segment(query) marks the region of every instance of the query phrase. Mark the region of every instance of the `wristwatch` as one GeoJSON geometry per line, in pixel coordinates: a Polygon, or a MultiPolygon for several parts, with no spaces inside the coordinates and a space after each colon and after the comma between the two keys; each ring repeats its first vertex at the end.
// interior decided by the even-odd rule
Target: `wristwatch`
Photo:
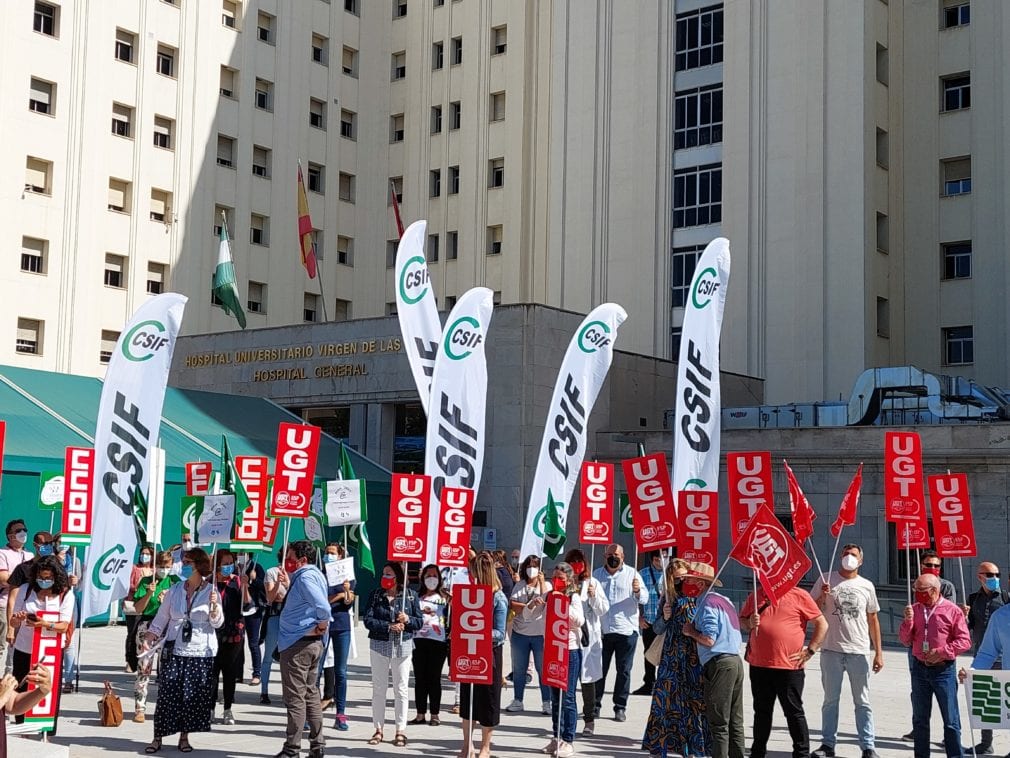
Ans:
{"type": "Polygon", "coordinates": [[[807,645],[806,650],[812,658],[818,651],[807,645]]]}

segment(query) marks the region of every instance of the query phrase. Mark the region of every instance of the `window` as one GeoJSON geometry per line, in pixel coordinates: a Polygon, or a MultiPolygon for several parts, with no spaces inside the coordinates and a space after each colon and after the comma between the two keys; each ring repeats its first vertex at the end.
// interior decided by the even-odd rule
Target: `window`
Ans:
{"type": "Polygon", "coordinates": [[[971,193],[971,157],[967,157],[945,160],[941,162],[941,169],[943,180],[943,187],[942,194],[946,197],[971,193]]]}
{"type": "Polygon", "coordinates": [[[431,133],[434,134],[441,133],[442,129],[442,106],[431,106],[431,133]]]}
{"type": "Polygon", "coordinates": [[[889,303],[888,299],[881,297],[876,297],[876,335],[883,338],[889,338],[889,303]]]}
{"type": "Polygon", "coordinates": [[[453,195],[459,193],[460,177],[460,169],[458,165],[449,166],[448,173],[449,183],[448,194],[453,195]]]}
{"type": "Polygon", "coordinates": [[[325,165],[309,162],[307,167],[308,185],[308,190],[321,194],[325,194],[325,165]]]}
{"type": "Polygon", "coordinates": [[[259,40],[272,45],[275,40],[275,33],[276,17],[260,10],[257,15],[257,36],[259,40]]]}
{"type": "Polygon", "coordinates": [[[405,78],[406,74],[406,53],[401,51],[393,54],[391,57],[391,62],[392,72],[391,77],[393,81],[401,80],[405,78]]]}
{"type": "Polygon", "coordinates": [[[441,197],[441,169],[434,169],[429,171],[429,197],[441,197]]]}
{"type": "Polygon", "coordinates": [[[322,261],[324,257],[324,252],[325,248],[323,242],[323,238],[324,234],[322,230],[314,229],[310,233],[311,245],[316,257],[317,262],[322,261]]]}
{"type": "MultiPolygon", "coordinates": [[[[225,97],[233,99],[237,99],[235,94],[237,91],[237,70],[222,65],[220,69],[220,94],[225,97]]],[[[257,102],[257,107],[260,107],[257,102]]]]}
{"type": "Polygon", "coordinates": [[[273,84],[268,80],[257,78],[255,82],[255,107],[269,112],[273,112],[273,84]]]}
{"type": "Polygon", "coordinates": [[[322,130],[326,130],[326,102],[315,98],[310,98],[310,105],[309,109],[310,115],[309,121],[311,126],[322,130]]]}
{"type": "Polygon", "coordinates": [[[876,49],[876,77],[877,81],[886,86],[889,82],[889,68],[888,49],[877,42],[876,49]]]}
{"type": "Polygon", "coordinates": [[[25,191],[45,195],[51,195],[52,189],[52,162],[31,156],[28,156],[26,160],[25,191]]]}
{"type": "Polygon", "coordinates": [[[492,55],[499,55],[506,53],[507,43],[507,26],[500,26],[491,29],[491,35],[492,55]]]}
{"type": "Polygon", "coordinates": [[[682,327],[671,327],[671,359],[675,360],[679,360],[683,330],[682,327]]]}
{"type": "Polygon", "coordinates": [[[344,7],[345,11],[357,16],[359,13],[359,0],[344,0],[344,7]]]}
{"type": "Polygon", "coordinates": [[[487,251],[487,255],[496,255],[501,253],[502,249],[502,243],[503,229],[501,225],[492,225],[487,227],[486,233],[487,251]]]}
{"type": "Polygon", "coordinates": [[[109,182],[109,194],[107,208],[111,211],[130,214],[131,210],[131,194],[132,184],[127,181],[110,177],[109,182]]]}
{"type": "Polygon", "coordinates": [[[719,223],[721,219],[721,189],[722,171],[719,163],[705,166],[679,170],[674,173],[674,199],[673,224],[674,228],[681,228],[719,223]]]}
{"type": "Polygon", "coordinates": [[[444,0],[434,0],[433,5],[435,7],[443,7],[444,5],[444,0]]]}
{"type": "Polygon", "coordinates": [[[506,96],[504,91],[490,94],[490,101],[489,108],[490,120],[494,122],[505,120],[505,110],[506,96]]]}
{"type": "Polygon", "coordinates": [[[126,277],[126,257],[110,253],[106,253],[105,257],[104,278],[104,286],[121,289],[125,287],[126,277]]]}
{"type": "Polygon", "coordinates": [[[386,302],[386,316],[397,316],[397,308],[395,302],[386,302]]]}
{"type": "Polygon", "coordinates": [[[675,71],[682,71],[723,62],[723,10],[720,5],[706,8],[678,15],[676,23],[675,58],[675,71]]]}
{"type": "Polygon", "coordinates": [[[974,363],[973,350],[973,325],[943,328],[944,354],[944,361],[946,365],[965,365],[974,363]]]}
{"type": "Polygon", "coordinates": [[[247,306],[248,313],[265,313],[265,298],[267,289],[267,285],[263,283],[253,281],[249,281],[248,287],[247,306]]]}
{"type": "Polygon", "coordinates": [[[887,254],[889,251],[889,220],[887,214],[876,212],[876,246],[878,251],[887,254]]]}
{"type": "Polygon", "coordinates": [[[241,17],[241,12],[239,3],[234,0],[223,0],[222,5],[222,25],[229,28],[238,30],[238,21],[241,17]]]}
{"type": "Polygon", "coordinates": [[[222,222],[223,220],[228,229],[235,229],[234,224],[233,209],[219,205],[215,205],[213,220],[213,233],[215,237],[219,237],[222,231],[222,222]]]}
{"type": "Polygon", "coordinates": [[[877,127],[876,132],[876,161],[877,165],[883,168],[888,168],[889,162],[889,149],[888,132],[877,127]]]}
{"type": "Polygon", "coordinates": [[[303,320],[306,322],[317,322],[318,296],[314,294],[305,293],[303,303],[303,320]]]}
{"type": "Polygon", "coordinates": [[[407,0],[393,0],[393,18],[404,18],[407,14],[407,0]]]}
{"type": "Polygon", "coordinates": [[[272,163],[272,151],[268,148],[256,145],[253,145],[251,174],[268,179],[271,175],[272,163]]]}
{"type": "Polygon", "coordinates": [[[157,47],[156,60],[156,69],[159,74],[169,77],[175,78],[175,69],[176,49],[160,43],[157,47]]]}
{"type": "Polygon", "coordinates": [[[392,240],[387,240],[386,249],[386,267],[390,269],[394,268],[396,256],[399,240],[394,239],[392,240]]]}
{"type": "Polygon", "coordinates": [[[120,332],[109,330],[101,330],[101,335],[99,361],[102,364],[108,364],[111,360],[112,355],[120,336],[120,332]]]}
{"type": "Polygon", "coordinates": [[[440,238],[438,233],[428,235],[426,253],[426,260],[429,262],[437,262],[439,259],[440,238]]]}
{"type": "Polygon", "coordinates": [[[112,114],[112,123],[111,128],[112,134],[123,137],[132,138],[132,133],[131,126],[133,118],[133,108],[119,103],[113,103],[112,114]]]}
{"type": "Polygon", "coordinates": [[[451,295],[445,295],[445,311],[451,311],[455,306],[458,301],[458,297],[451,295]]]}
{"type": "Polygon", "coordinates": [[[16,352],[26,354],[42,354],[42,342],[43,322],[38,320],[19,317],[17,323],[16,346],[16,352]]]}
{"type": "Polygon", "coordinates": [[[340,115],[341,120],[340,129],[341,137],[352,140],[356,140],[356,113],[350,110],[342,109],[340,115]]]}
{"type": "Polygon", "coordinates": [[[723,126],[723,90],[721,84],[713,86],[682,91],[676,94],[675,103],[674,149],[683,149],[721,143],[723,126]]]}
{"type": "Polygon", "coordinates": [[[151,202],[150,219],[158,222],[170,223],[172,219],[172,193],[161,189],[152,188],[151,193],[151,202]]]}
{"type": "Polygon", "coordinates": [[[353,174],[345,172],[339,172],[339,199],[346,202],[355,203],[356,182],[356,178],[353,174]]]}
{"type": "Polygon", "coordinates": [[[964,74],[942,79],[943,97],[942,108],[944,112],[970,108],[970,75],[964,74]]]}
{"type": "Polygon", "coordinates": [[[328,59],[329,41],[327,37],[319,34],[313,33],[311,38],[312,58],[313,62],[319,63],[324,66],[328,66],[328,59]]]}
{"type": "Polygon", "coordinates": [[[489,161],[489,188],[501,188],[504,184],[504,158],[497,158],[489,161]]]}
{"type": "Polygon", "coordinates": [[[396,143],[404,141],[404,114],[395,114],[390,117],[390,130],[391,128],[390,143],[396,143]]]}
{"type": "Polygon", "coordinates": [[[458,65],[462,63],[462,37],[455,37],[451,39],[451,57],[452,65],[458,65]]]}
{"type": "Polygon", "coordinates": [[[391,177],[390,182],[392,189],[392,193],[395,197],[398,204],[402,206],[403,202],[403,178],[402,177],[391,177]]]}
{"type": "Polygon", "coordinates": [[[229,168],[234,168],[234,153],[236,140],[228,136],[219,134],[217,138],[217,156],[216,161],[218,165],[229,168]]]}
{"type": "Polygon", "coordinates": [[[446,255],[446,260],[456,260],[458,257],[458,231],[453,230],[446,233],[447,238],[446,255]]]}
{"type": "Polygon", "coordinates": [[[123,29],[117,29],[115,39],[114,54],[116,59],[123,62],[130,63],[134,63],[134,54],[136,43],[136,34],[123,29]]]}
{"type": "Polygon", "coordinates": [[[450,102],[450,130],[458,130],[461,125],[461,104],[459,101],[450,102]]]}
{"type": "MultiPolygon", "coordinates": [[[[697,263],[703,251],[703,246],[674,247],[671,256],[671,307],[676,308],[683,308],[687,306],[689,291],[697,263]]],[[[676,351],[673,356],[680,355],[676,351]]]]}
{"type": "Polygon", "coordinates": [[[356,78],[357,74],[358,51],[348,46],[344,46],[342,52],[342,70],[343,74],[356,78]]]}
{"type": "Polygon", "coordinates": [[[167,268],[166,264],[152,262],[148,264],[148,270],[146,284],[146,290],[148,294],[161,294],[164,290],[167,268]]]}
{"type": "Polygon", "coordinates": [[[943,280],[947,280],[967,278],[971,278],[972,250],[972,241],[946,243],[942,245],[943,280]]]}
{"type": "Polygon", "coordinates": [[[345,299],[335,298],[333,321],[339,322],[348,321],[351,317],[351,302],[345,299]]]}
{"type": "Polygon", "coordinates": [[[345,236],[338,235],[337,240],[337,262],[342,265],[353,266],[353,238],[345,236]]]}
{"type": "Polygon", "coordinates": [[[48,36],[54,37],[58,37],[58,30],[59,8],[49,3],[43,2],[35,2],[34,9],[33,27],[34,31],[48,36]]]}
{"type": "Polygon", "coordinates": [[[444,66],[444,42],[434,42],[432,48],[432,70],[441,70],[444,66]]]}
{"type": "Polygon", "coordinates": [[[39,274],[45,274],[48,255],[48,241],[25,236],[22,236],[22,246],[20,270],[24,272],[39,274]]]}
{"type": "Polygon", "coordinates": [[[153,144],[157,147],[169,150],[173,149],[174,120],[162,116],[154,115],[154,121],[153,144]]]}
{"type": "Polygon", "coordinates": [[[250,215],[250,244],[260,245],[269,246],[269,217],[254,213],[250,215]]]}
{"type": "Polygon", "coordinates": [[[33,77],[30,81],[30,94],[29,109],[34,112],[43,114],[54,115],[54,110],[56,84],[39,79],[33,77]]]}
{"type": "Polygon", "coordinates": [[[965,2],[947,6],[943,8],[943,29],[949,29],[968,25],[970,22],[970,2],[965,2]]]}

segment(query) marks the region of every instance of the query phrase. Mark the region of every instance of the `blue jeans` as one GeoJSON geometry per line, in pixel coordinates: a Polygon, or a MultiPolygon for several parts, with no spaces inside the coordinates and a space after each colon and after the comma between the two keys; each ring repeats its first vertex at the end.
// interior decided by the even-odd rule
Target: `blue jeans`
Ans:
{"type": "Polygon", "coordinates": [[[834,749],[836,742],[839,704],[843,674],[848,674],[852,697],[855,708],[855,719],[861,750],[875,749],[873,716],[868,694],[868,684],[870,669],[870,654],[858,654],[842,653],[829,650],[821,650],[821,677],[824,696],[822,707],[822,743],[834,749]]]}
{"type": "Polygon", "coordinates": [[[958,683],[956,677],[956,667],[953,661],[937,666],[927,666],[916,659],[912,663],[911,687],[914,754],[917,758],[927,758],[930,753],[930,723],[932,699],[935,694],[943,724],[943,740],[947,757],[963,758],[958,701],[958,683]]]}
{"type": "Polygon", "coordinates": [[[557,732],[561,740],[570,744],[574,742],[578,715],[576,699],[576,692],[579,688],[581,669],[582,653],[581,649],[569,650],[568,661],[568,667],[567,690],[562,693],[558,688],[552,688],[552,721],[557,727],[557,732]],[[559,706],[561,710],[559,724],[559,706]]]}
{"type": "Polygon", "coordinates": [[[268,695],[270,676],[273,664],[273,653],[278,644],[279,630],[279,615],[274,615],[267,618],[266,633],[262,659],[261,686],[261,694],[268,695]]]}
{"type": "Polygon", "coordinates": [[[346,706],[347,676],[347,666],[351,637],[351,630],[330,631],[330,638],[334,654],[334,697],[337,714],[344,714],[346,706]]]}
{"type": "Polygon", "coordinates": [[[261,673],[262,659],[260,647],[260,632],[262,621],[263,609],[260,609],[255,613],[245,617],[245,624],[246,634],[252,669],[252,677],[259,677],[261,673]]]}
{"type": "Polygon", "coordinates": [[[513,676],[514,698],[522,703],[526,684],[526,673],[529,663],[529,658],[532,653],[536,670],[541,683],[540,688],[543,703],[551,703],[551,692],[550,688],[542,684],[542,672],[544,637],[526,635],[512,631],[511,645],[513,668],[513,676]]]}
{"type": "Polygon", "coordinates": [[[602,705],[605,681],[609,671],[611,660],[615,659],[616,674],[613,695],[615,710],[626,710],[630,689],[630,681],[635,649],[639,633],[635,632],[630,635],[615,633],[604,634],[602,641],[602,678],[596,682],[595,696],[596,698],[595,715],[599,715],[602,705]]]}

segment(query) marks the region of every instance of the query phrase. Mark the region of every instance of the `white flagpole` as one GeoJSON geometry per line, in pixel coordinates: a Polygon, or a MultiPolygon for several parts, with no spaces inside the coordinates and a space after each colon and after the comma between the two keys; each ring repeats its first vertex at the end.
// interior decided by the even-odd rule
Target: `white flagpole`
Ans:
{"type": "MultiPolygon", "coordinates": [[[[758,610],[757,569],[752,569],[753,591],[753,599],[754,613],[757,614],[758,610]]],[[[756,636],[758,631],[758,627],[754,627],[750,632],[751,636],[756,636]]]]}
{"type": "Polygon", "coordinates": [[[967,720],[969,732],[971,748],[971,754],[977,757],[976,746],[974,735],[974,730],[971,724],[971,705],[969,701],[968,688],[967,679],[963,685],[964,698],[966,707],[967,720]]]}
{"type": "MultiPolygon", "coordinates": [[[[842,525],[839,530],[832,553],[831,559],[829,563],[829,573],[832,566],[835,566],[834,561],[837,555],[837,551],[839,544],[842,531],[845,525],[842,525]]],[[[827,581],[827,577],[825,577],[825,584],[827,581]]]]}
{"type": "Polygon", "coordinates": [[[908,546],[909,540],[909,527],[907,521],[905,524],[906,552],[906,563],[907,585],[907,591],[908,605],[912,605],[911,588],[912,581],[911,577],[910,558],[911,550],[908,546]]]}
{"type": "Polygon", "coordinates": [[[963,567],[963,558],[958,557],[958,566],[960,578],[960,582],[962,590],[962,603],[967,606],[967,600],[968,596],[966,590],[963,567]]]}
{"type": "Polygon", "coordinates": [[[816,551],[814,548],[812,538],[808,537],[807,542],[816,567],[823,584],[826,580],[826,576],[821,566],[817,557],[816,551]]]}

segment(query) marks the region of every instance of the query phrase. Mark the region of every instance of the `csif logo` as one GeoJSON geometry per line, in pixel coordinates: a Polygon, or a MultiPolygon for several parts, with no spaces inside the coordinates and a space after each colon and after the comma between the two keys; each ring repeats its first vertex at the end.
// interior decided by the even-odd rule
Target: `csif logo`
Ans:
{"type": "Polygon", "coordinates": [[[128,562],[125,556],[126,551],[123,545],[117,543],[96,561],[92,571],[92,583],[101,590],[106,591],[110,590],[119,572],[128,562]]]}
{"type": "Polygon", "coordinates": [[[692,302],[695,308],[702,309],[708,306],[712,299],[717,293],[720,286],[718,274],[715,268],[709,267],[700,271],[696,278],[692,294],[692,302]],[[699,296],[706,298],[704,301],[700,300],[699,296]]]}
{"type": "Polygon", "coordinates": [[[609,335],[611,331],[610,327],[602,321],[591,321],[582,328],[579,333],[577,342],[579,349],[588,354],[591,354],[610,345],[612,341],[609,335]]]}
{"type": "Polygon", "coordinates": [[[399,287],[400,298],[406,305],[413,305],[421,301],[428,293],[429,274],[425,260],[422,256],[414,256],[407,260],[400,274],[399,287]],[[416,295],[409,294],[416,291],[416,295]]]}
{"type": "Polygon", "coordinates": [[[483,339],[479,322],[471,316],[461,316],[446,331],[443,346],[447,356],[451,359],[456,361],[465,359],[480,345],[483,339]]]}
{"type": "Polygon", "coordinates": [[[167,346],[170,340],[165,334],[167,330],[164,324],[155,320],[148,320],[139,323],[129,330],[121,340],[121,346],[124,357],[131,361],[142,362],[151,359],[158,351],[167,346]]]}

